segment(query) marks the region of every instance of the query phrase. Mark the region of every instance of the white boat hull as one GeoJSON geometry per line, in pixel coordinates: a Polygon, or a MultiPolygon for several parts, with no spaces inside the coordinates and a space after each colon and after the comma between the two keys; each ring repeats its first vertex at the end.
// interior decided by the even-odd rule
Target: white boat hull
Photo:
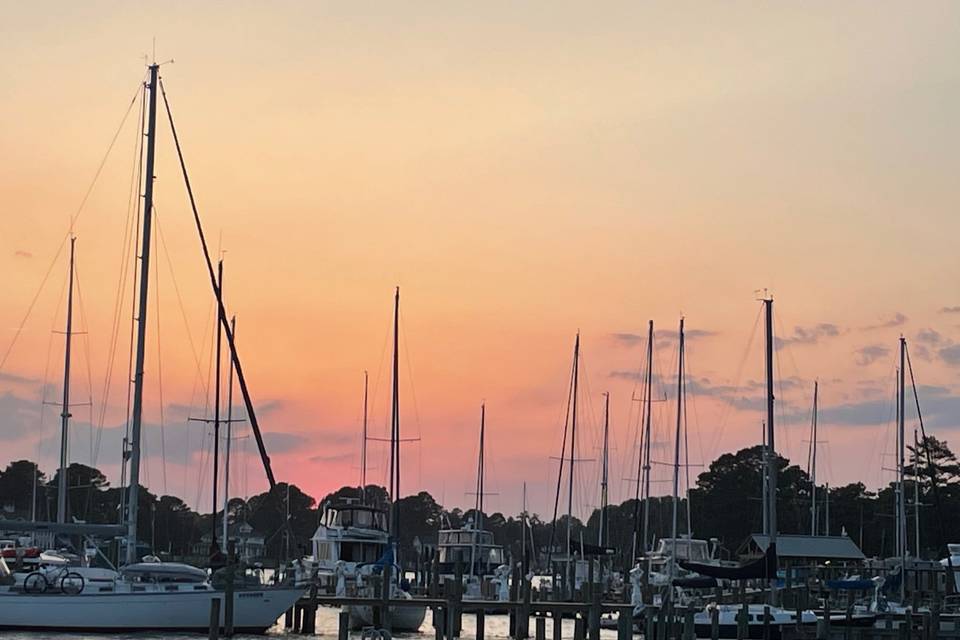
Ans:
{"type": "MultiPolygon", "coordinates": [[[[426,607],[419,606],[390,607],[390,626],[393,631],[408,632],[417,632],[423,624],[426,614],[426,607]]],[[[349,606],[349,623],[351,630],[360,630],[364,628],[373,626],[373,608],[369,606],[349,606]]]]}
{"type": "MultiPolygon", "coordinates": [[[[224,621],[223,591],[204,590],[193,592],[182,591],[166,593],[153,591],[126,593],[110,593],[70,595],[56,594],[26,594],[19,592],[0,592],[0,629],[102,632],[158,631],[205,631],[209,628],[211,599],[221,600],[221,627],[224,621]]],[[[299,588],[240,589],[234,593],[234,627],[237,632],[263,633],[304,594],[304,590],[299,588]]]]}

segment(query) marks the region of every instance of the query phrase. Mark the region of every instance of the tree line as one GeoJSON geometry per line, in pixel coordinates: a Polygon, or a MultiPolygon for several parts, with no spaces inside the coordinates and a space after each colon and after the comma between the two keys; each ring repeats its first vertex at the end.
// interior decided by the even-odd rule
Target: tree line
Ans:
{"type": "MultiPolygon", "coordinates": [[[[761,529],[761,488],[763,449],[760,445],[721,455],[697,478],[696,484],[678,504],[679,533],[691,532],[695,538],[715,538],[728,555],[734,555],[747,537],[761,529]]],[[[907,466],[906,494],[909,518],[919,517],[921,557],[938,558],[945,554],[950,532],[960,530],[960,464],[946,443],[930,436],[920,448],[920,467],[907,466]],[[914,506],[914,494],[919,495],[919,507],[914,506]]],[[[318,501],[295,486],[279,482],[275,489],[248,498],[231,498],[226,512],[230,522],[246,522],[265,539],[267,557],[280,558],[285,551],[283,519],[289,515],[293,541],[288,545],[292,555],[310,553],[310,541],[325,505],[348,499],[360,499],[360,488],[347,485],[318,501]]],[[[848,535],[868,556],[885,557],[893,554],[896,485],[892,484],[871,492],[862,482],[835,487],[817,486],[820,535],[848,535]]],[[[159,496],[141,487],[138,526],[142,540],[157,552],[176,557],[190,555],[205,533],[209,533],[224,514],[197,513],[181,498],[171,495],[159,496]]],[[[38,471],[35,491],[33,461],[17,460],[0,472],[0,503],[7,518],[49,520],[55,515],[58,472],[49,477],[38,471]]],[[[400,498],[401,525],[398,539],[401,557],[412,562],[418,555],[415,540],[425,545],[435,543],[439,528],[458,528],[477,517],[473,509],[446,508],[425,491],[400,498]]],[[[120,520],[121,488],[112,487],[101,471],[75,462],[67,468],[69,519],[93,523],[115,523],[120,520]]],[[[778,455],[778,532],[806,534],[811,530],[810,498],[813,487],[807,472],[778,455]]],[[[555,523],[535,513],[527,514],[526,542],[543,556],[547,547],[565,540],[568,524],[572,541],[598,544],[602,512],[595,508],[586,521],[561,515],[555,523]]],[[[606,508],[607,545],[616,549],[626,563],[636,542],[636,518],[645,505],[632,498],[606,508]]],[[[495,541],[519,559],[523,532],[523,514],[511,515],[498,512],[482,514],[484,527],[493,533],[495,541]]],[[[649,540],[670,536],[673,505],[670,497],[652,497],[649,506],[649,540]]],[[[364,493],[366,502],[388,507],[386,489],[370,484],[364,493]]],[[[907,529],[910,550],[916,547],[913,522],[907,529]]]]}

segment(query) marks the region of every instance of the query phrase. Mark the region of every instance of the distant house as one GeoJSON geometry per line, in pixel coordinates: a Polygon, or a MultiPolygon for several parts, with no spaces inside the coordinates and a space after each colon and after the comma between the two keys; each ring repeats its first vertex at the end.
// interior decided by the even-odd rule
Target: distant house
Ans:
{"type": "MultiPolygon", "coordinates": [[[[265,539],[263,535],[255,531],[252,526],[245,522],[230,524],[228,528],[228,538],[236,542],[236,552],[239,558],[246,562],[255,562],[261,560],[265,554],[265,539]]],[[[203,534],[199,542],[193,545],[193,555],[204,557],[208,556],[212,537],[209,531],[203,534]]],[[[220,540],[221,548],[225,550],[227,546],[220,540]]]]}
{"type": "MultiPolygon", "coordinates": [[[[836,536],[780,535],[776,539],[776,548],[781,567],[807,567],[826,564],[837,566],[861,565],[866,557],[853,540],[844,535],[836,536]]],[[[761,534],[752,534],[738,550],[738,554],[747,558],[757,558],[765,553],[769,545],[769,536],[761,534]]]]}

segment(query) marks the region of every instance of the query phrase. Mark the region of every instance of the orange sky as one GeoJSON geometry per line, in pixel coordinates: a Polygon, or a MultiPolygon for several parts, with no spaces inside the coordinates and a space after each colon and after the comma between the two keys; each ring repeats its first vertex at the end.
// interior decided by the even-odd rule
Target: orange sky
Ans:
{"type": "MultiPolygon", "coordinates": [[[[238,316],[238,342],[280,479],[294,481],[316,496],[357,479],[362,371],[379,380],[371,430],[385,430],[392,288],[399,283],[403,297],[403,430],[422,441],[405,446],[404,490],[427,489],[447,505],[468,504],[480,401],[488,402],[491,508],[516,512],[525,480],[536,512],[550,509],[574,332],[583,332],[585,457],[597,457],[602,391],[611,391],[614,446],[613,499],[630,496],[632,379],[642,362],[643,344],[618,334],[643,334],[650,317],[666,332],[685,314],[689,328],[704,332],[689,344],[691,464],[757,441],[762,414],[753,408],[762,374],[759,331],[747,348],[759,307],[753,291],[767,286],[777,299],[782,412],[781,453],[803,462],[813,377],[821,379],[827,482],[885,483],[897,336],[910,340],[931,432],[952,441],[960,416],[960,262],[956,259],[960,83],[960,8],[950,2],[878,7],[866,2],[763,6],[747,3],[471,4],[147,3],[96,3],[8,7],[0,31],[6,53],[0,60],[0,269],[5,274],[0,349],[6,351],[48,268],[54,269],[0,374],[0,417],[6,424],[5,459],[40,455],[48,471],[54,466],[57,410],[39,405],[58,398],[62,363],[61,329],[65,254],[56,257],[74,214],[143,75],[143,56],[156,36],[157,60],[177,59],[162,70],[210,241],[225,250],[227,306],[238,316]]],[[[212,322],[210,295],[166,123],[160,120],[156,207],[165,244],[157,258],[160,303],[152,308],[147,369],[147,482],[154,491],[168,490],[198,501],[205,429],[185,417],[203,415],[212,322]],[[162,370],[164,419],[161,457],[159,366],[162,370]]],[[[74,397],[95,407],[76,407],[72,460],[87,463],[100,421],[136,137],[135,106],[75,226],[85,331],[75,355],[74,397]]],[[[124,410],[129,297],[127,290],[97,461],[115,481],[124,410]]],[[[596,504],[597,464],[584,463],[577,501],[581,510],[596,504]]],[[[676,345],[664,339],[657,364],[669,384],[676,345]]],[[[249,493],[263,489],[263,474],[251,460],[246,473],[249,493]]],[[[370,479],[385,477],[382,447],[372,448],[370,479]]],[[[658,430],[664,443],[672,409],[666,403],[658,430]]]]}

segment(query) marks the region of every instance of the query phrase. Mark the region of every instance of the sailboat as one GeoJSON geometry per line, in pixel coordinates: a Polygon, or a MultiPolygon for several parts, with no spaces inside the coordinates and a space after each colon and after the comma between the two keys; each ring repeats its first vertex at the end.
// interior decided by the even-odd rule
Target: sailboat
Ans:
{"type": "Polygon", "coordinates": [[[460,528],[441,529],[438,534],[438,552],[439,568],[441,579],[454,577],[458,565],[464,569],[463,574],[467,581],[465,599],[480,599],[482,580],[494,577],[495,570],[504,563],[503,548],[495,543],[493,533],[483,528],[483,506],[485,474],[485,404],[481,404],[480,436],[478,455],[474,517],[460,528]]]}
{"type": "MultiPolygon", "coordinates": [[[[225,600],[226,593],[212,585],[205,571],[185,564],[157,562],[155,558],[139,562],[137,554],[143,400],[153,204],[153,192],[156,137],[157,95],[162,89],[157,62],[148,66],[148,80],[143,88],[149,95],[147,119],[139,288],[129,467],[129,494],[125,526],[67,523],[65,516],[65,473],[61,473],[57,523],[28,523],[24,526],[75,536],[125,533],[126,564],[117,570],[70,567],[54,561],[18,582],[0,557],[0,628],[22,630],[54,630],[67,632],[202,631],[209,629],[211,600],[225,600]]],[[[304,588],[289,585],[280,587],[254,587],[239,589],[233,594],[234,630],[262,634],[304,593],[304,588]]],[[[265,452],[230,330],[227,326],[223,302],[203,240],[207,265],[238,377],[262,456],[265,452]]],[[[62,438],[65,442],[69,413],[69,341],[66,359],[62,438]]],[[[192,206],[194,201],[181,154],[180,160],[192,206]]],[[[264,465],[272,488],[276,484],[267,460],[264,465]]],[[[175,143],[177,139],[171,113],[164,97],[175,143]]],[[[194,216],[203,241],[202,231],[195,205],[194,216]]],[[[61,467],[66,463],[62,452],[61,467]]]]}
{"type": "MultiPolygon", "coordinates": [[[[766,466],[763,509],[768,528],[768,545],[764,557],[745,565],[734,567],[683,561],[679,562],[680,567],[702,576],[731,580],[755,579],[769,582],[770,603],[766,604],[748,604],[747,638],[764,638],[766,633],[774,640],[782,638],[782,628],[803,625],[816,625],[817,617],[813,611],[807,610],[799,612],[787,610],[777,605],[777,512],[776,507],[777,485],[777,458],[775,446],[774,412],[773,315],[773,297],[763,298],[765,322],[766,424],[764,455],[766,466]]],[[[711,604],[704,610],[696,613],[694,618],[695,630],[698,637],[711,636],[712,610],[717,610],[720,623],[719,638],[739,638],[737,620],[743,607],[737,605],[711,604]]]]}
{"type": "MultiPolygon", "coordinates": [[[[393,330],[392,390],[389,483],[390,511],[387,548],[383,556],[374,565],[366,565],[370,569],[391,565],[391,573],[390,594],[392,599],[412,599],[411,595],[401,587],[402,571],[397,551],[398,547],[400,527],[400,457],[401,449],[399,399],[399,318],[400,290],[397,286],[394,299],[393,330]]],[[[417,631],[423,623],[426,613],[426,608],[417,606],[405,606],[389,608],[390,626],[394,631],[417,631]]],[[[374,608],[367,605],[348,607],[350,629],[360,629],[374,625],[374,608]]],[[[368,585],[362,595],[373,597],[373,589],[368,585]]]]}

